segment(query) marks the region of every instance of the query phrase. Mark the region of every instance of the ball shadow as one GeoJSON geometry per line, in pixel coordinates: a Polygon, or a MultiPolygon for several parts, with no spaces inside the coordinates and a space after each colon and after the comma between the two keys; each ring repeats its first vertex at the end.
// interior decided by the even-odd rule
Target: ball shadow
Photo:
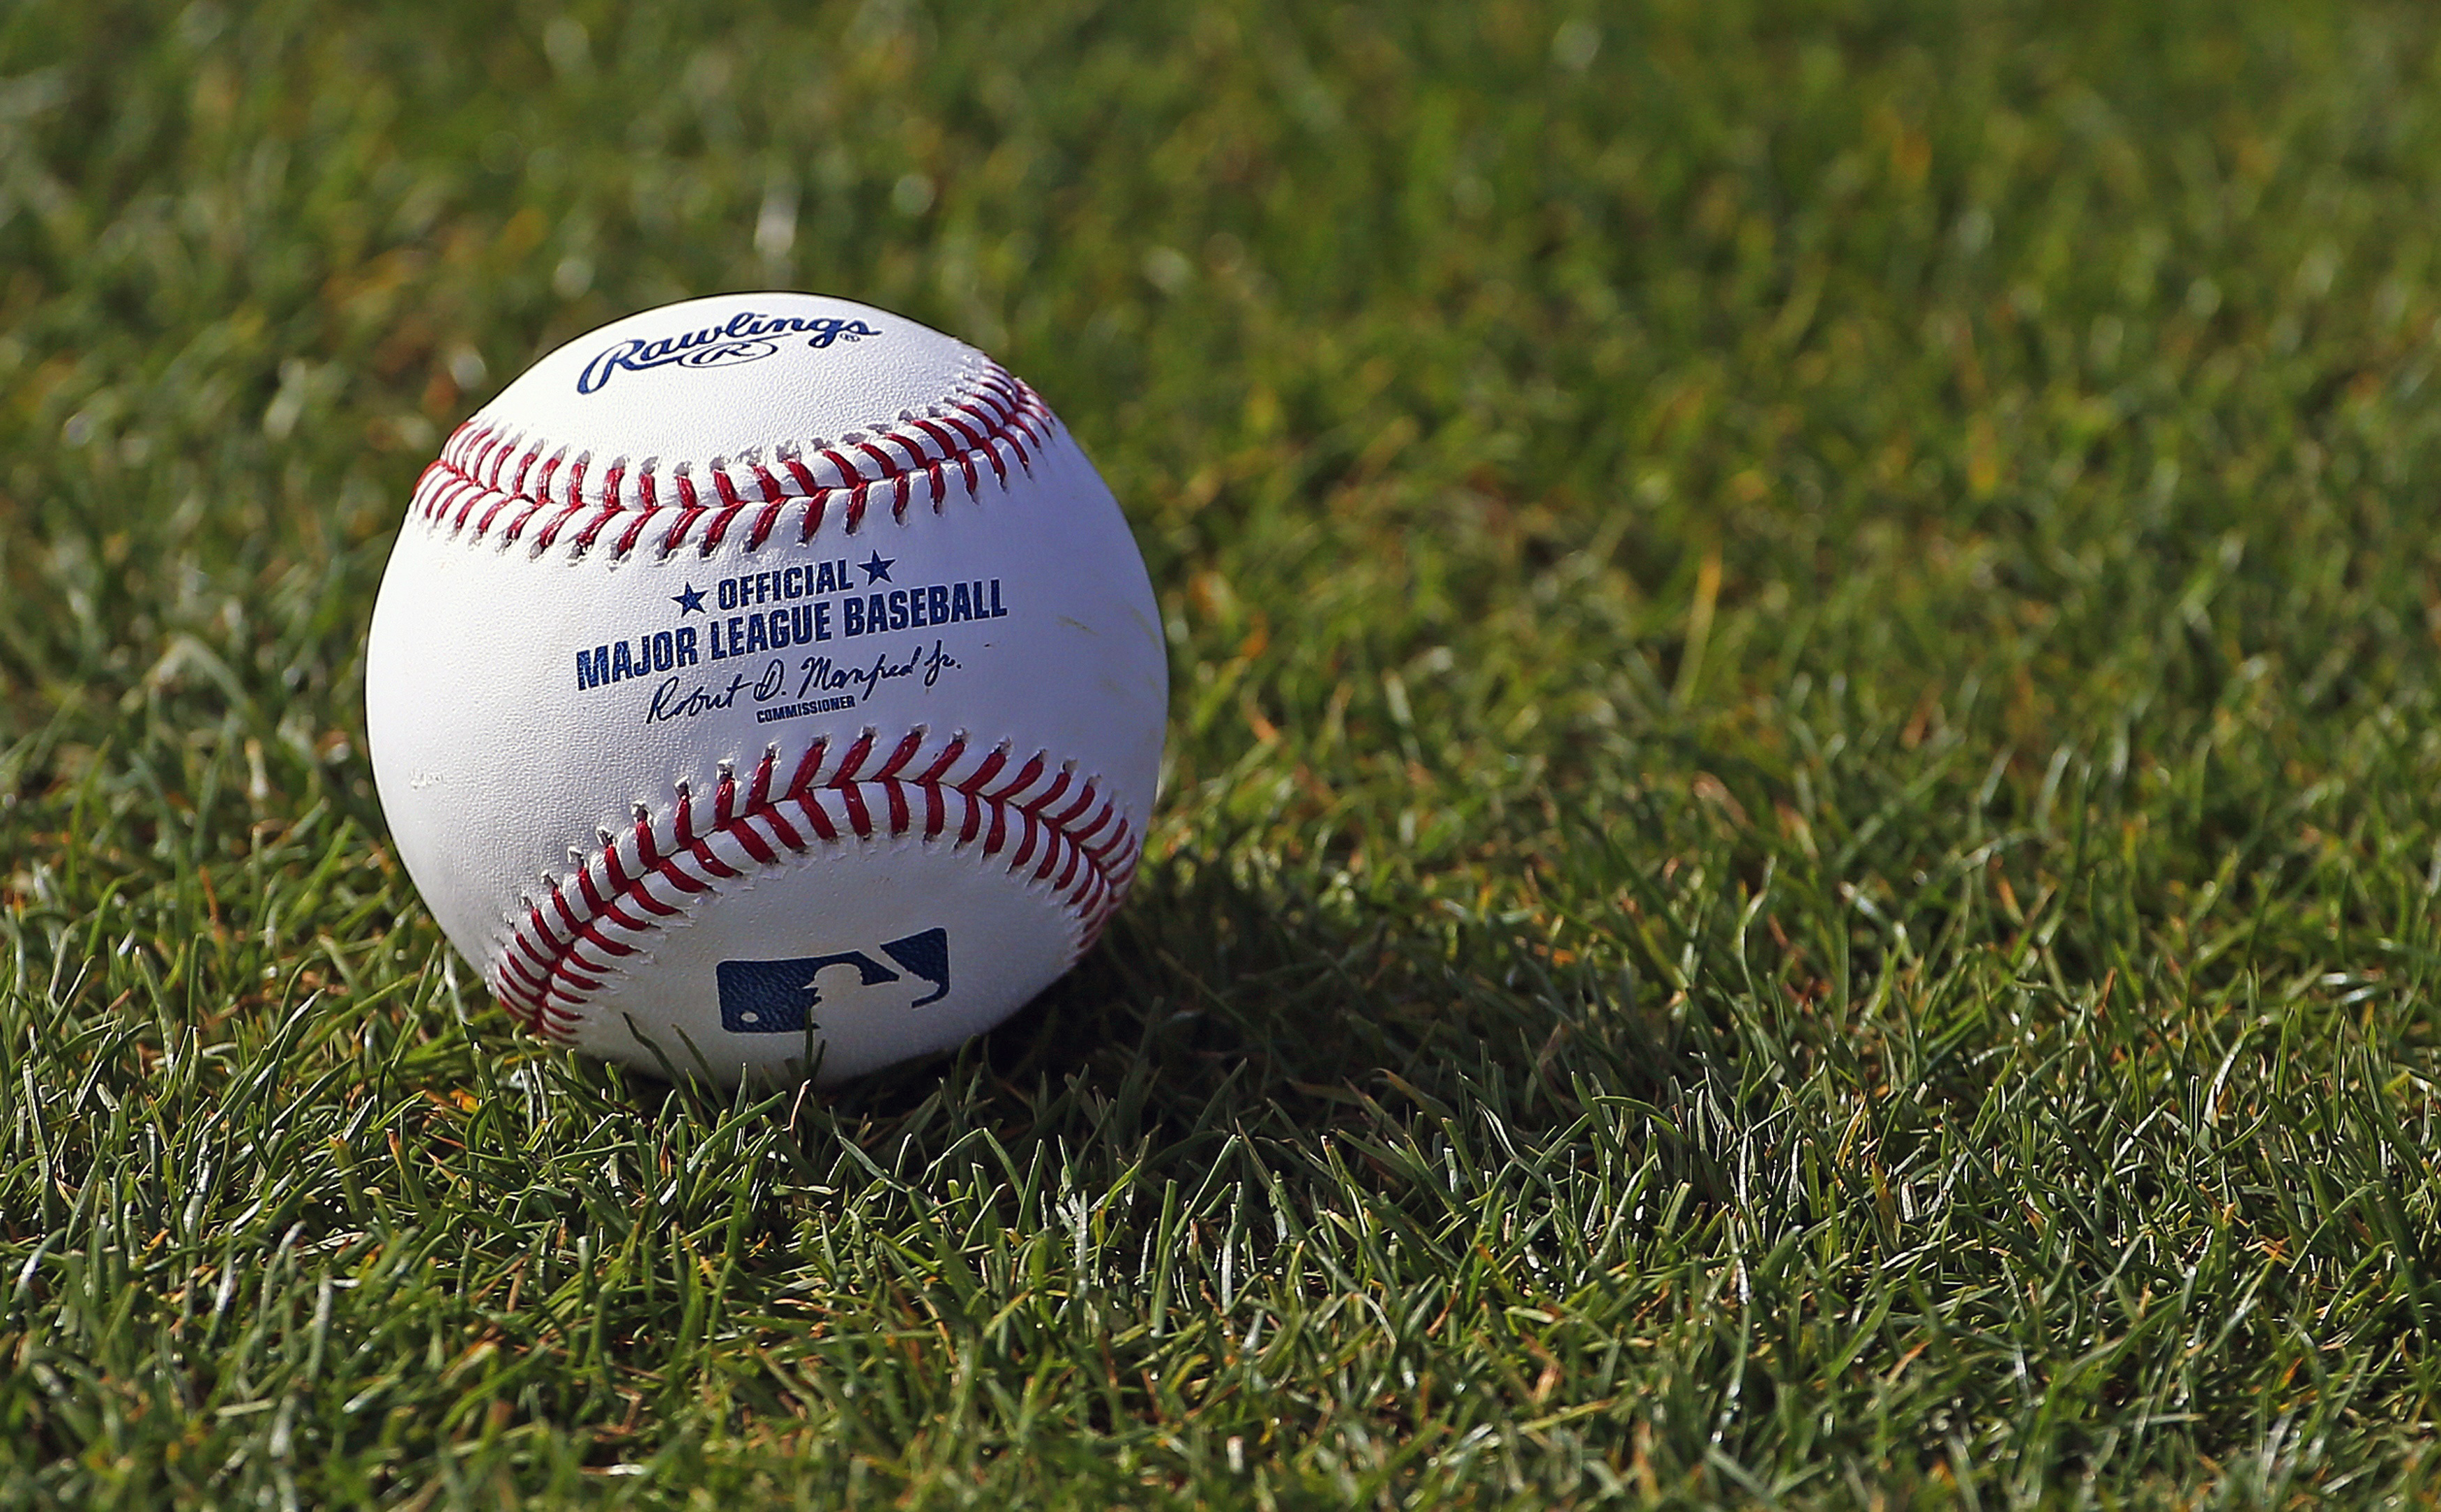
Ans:
{"type": "Polygon", "coordinates": [[[1102,942],[1076,967],[1010,1019],[955,1052],[911,1062],[827,1093],[830,1113],[843,1122],[895,1125],[949,1097],[965,1103],[966,1117],[1008,1132],[1042,1125],[1053,1107],[1091,1099],[1157,1143],[1217,1128],[1306,1134],[1342,1122],[1414,1116],[1447,1117],[1488,1100],[1513,1127],[1566,1122],[1588,1091],[1650,1096],[1675,1059],[1665,1026],[1635,1005],[1631,985],[1552,953],[1528,934],[1493,922],[1373,915],[1274,878],[1253,886],[1218,866],[1150,866],[1102,942]]]}

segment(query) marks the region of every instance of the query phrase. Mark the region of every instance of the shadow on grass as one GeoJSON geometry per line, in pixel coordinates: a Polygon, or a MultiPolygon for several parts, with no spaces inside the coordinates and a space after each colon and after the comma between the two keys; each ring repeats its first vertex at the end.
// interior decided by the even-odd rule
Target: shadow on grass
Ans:
{"type": "MultiPolygon", "coordinates": [[[[1006,1144],[1087,1129],[1098,1140],[1164,1146],[1228,1131],[1303,1142],[1336,1128],[1491,1117],[1524,1135],[1564,1126],[1597,1095],[1658,1100],[1677,1060],[1668,1025],[1634,999],[1633,985],[1543,945],[1525,926],[1430,909],[1369,909],[1282,877],[1249,883],[1220,866],[1150,866],[1104,939],[1076,967],[1003,1024],[954,1051],[920,1058],[799,1101],[792,1124],[810,1107],[823,1123],[869,1148],[914,1138],[920,1147],[984,1126],[1006,1144]]],[[[632,1083],[638,1100],[714,1118],[729,1105],[699,1090],[632,1083]]]]}

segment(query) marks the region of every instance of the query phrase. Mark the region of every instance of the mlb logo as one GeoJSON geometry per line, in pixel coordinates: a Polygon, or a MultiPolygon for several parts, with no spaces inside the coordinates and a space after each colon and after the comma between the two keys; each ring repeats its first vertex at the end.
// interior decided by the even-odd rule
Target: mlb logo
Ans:
{"type": "Polygon", "coordinates": [[[733,961],[717,963],[716,976],[723,1028],[732,1034],[800,1034],[821,1025],[815,1010],[827,1006],[834,1011],[852,1004],[859,1014],[888,1007],[921,1008],[945,997],[949,986],[949,961],[946,929],[931,928],[877,945],[877,952],[899,970],[860,949],[774,961],[733,961]]]}

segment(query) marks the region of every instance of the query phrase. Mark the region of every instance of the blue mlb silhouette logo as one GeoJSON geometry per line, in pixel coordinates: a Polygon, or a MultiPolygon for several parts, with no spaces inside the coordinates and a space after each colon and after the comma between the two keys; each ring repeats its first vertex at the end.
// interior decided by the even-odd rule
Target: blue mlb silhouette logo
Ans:
{"type": "Polygon", "coordinates": [[[724,1030],[736,1034],[801,1034],[820,1023],[814,1010],[828,1003],[836,1010],[853,1003],[859,1012],[894,1005],[909,1009],[923,1007],[945,997],[950,984],[947,930],[934,927],[880,945],[877,949],[896,969],[860,949],[774,961],[734,961],[718,963],[715,973],[724,1030]]]}

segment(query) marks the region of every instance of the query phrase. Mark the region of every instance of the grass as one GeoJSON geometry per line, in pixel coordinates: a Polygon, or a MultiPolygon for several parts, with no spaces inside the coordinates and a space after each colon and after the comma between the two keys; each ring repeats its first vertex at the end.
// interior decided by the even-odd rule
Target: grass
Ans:
{"type": "Polygon", "coordinates": [[[87,1506],[1492,1505],[2258,1505],[2434,1497],[2441,1260],[2434,1161],[2441,869],[2441,17],[2413,5],[1711,3],[920,7],[22,2],[0,24],[0,1503],[87,1506]],[[1165,801],[1135,901],[1079,971],[983,1041],[830,1095],[720,1102],[619,1077],[522,1040],[447,950],[388,852],[362,745],[362,631],[408,484],[447,428],[546,346],[634,307],[750,286],[805,286],[892,306],[985,346],[1045,391],[1127,502],[1162,596],[1176,687],[1165,801]]]}

